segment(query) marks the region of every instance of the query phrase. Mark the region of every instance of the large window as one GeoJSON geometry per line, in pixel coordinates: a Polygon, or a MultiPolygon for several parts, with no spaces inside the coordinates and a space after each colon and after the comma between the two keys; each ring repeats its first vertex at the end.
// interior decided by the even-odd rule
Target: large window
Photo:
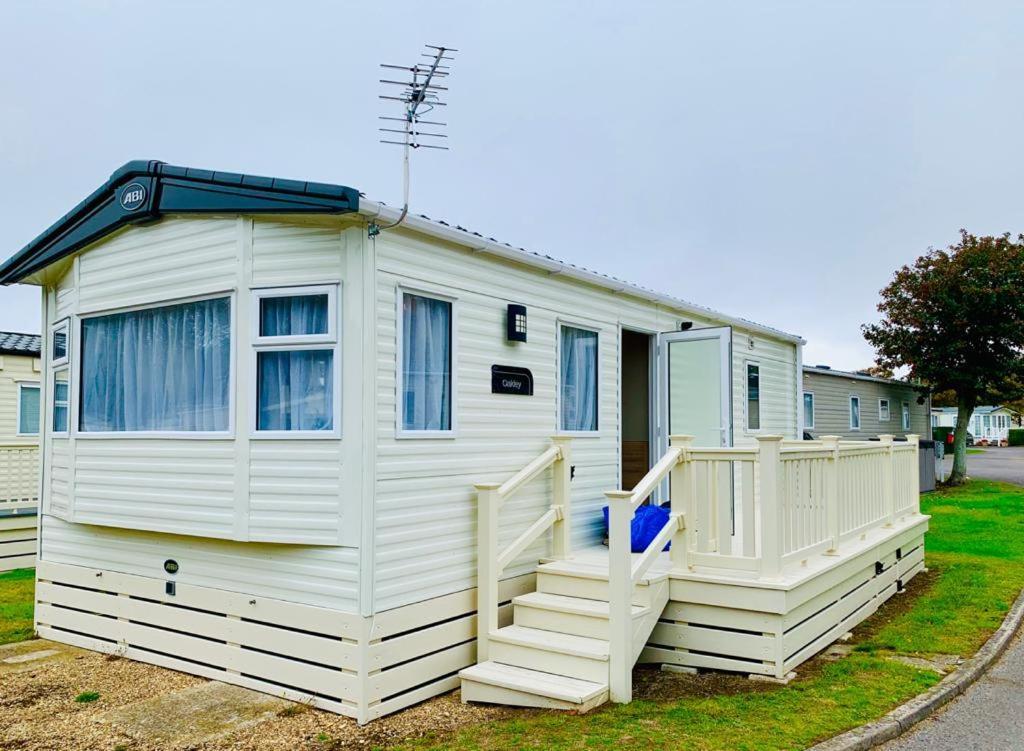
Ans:
{"type": "Polygon", "coordinates": [[[569,326],[560,326],[560,427],[562,431],[579,432],[593,432],[598,430],[598,332],[569,326]]]}
{"type": "Polygon", "coordinates": [[[229,430],[231,299],[223,297],[114,314],[84,318],[81,323],[81,344],[80,430],[84,432],[225,432],[229,430]]]}
{"type": "Polygon", "coordinates": [[[814,413],[814,394],[811,392],[803,392],[803,427],[806,429],[813,429],[815,424],[814,413]]]}
{"type": "Polygon", "coordinates": [[[40,426],[40,386],[36,383],[21,383],[18,387],[18,412],[17,431],[19,435],[38,435],[40,426]]]}
{"type": "Polygon", "coordinates": [[[399,426],[401,431],[416,432],[422,434],[451,432],[453,427],[452,388],[453,362],[453,305],[451,301],[405,292],[401,296],[400,325],[401,329],[399,426]]]}
{"type": "Polygon", "coordinates": [[[265,289],[256,293],[256,427],[257,432],[335,432],[336,383],[337,379],[335,358],[337,343],[335,287],[265,289]]]}
{"type": "Polygon", "coordinates": [[[859,396],[851,395],[849,403],[849,424],[851,430],[860,430],[861,425],[860,412],[860,401],[859,396]]]}
{"type": "Polygon", "coordinates": [[[752,431],[760,430],[760,373],[758,364],[748,362],[746,365],[746,411],[747,429],[752,431]]]}
{"type": "Polygon", "coordinates": [[[879,399],[878,413],[879,413],[879,422],[888,422],[891,418],[890,399],[879,399]]]}

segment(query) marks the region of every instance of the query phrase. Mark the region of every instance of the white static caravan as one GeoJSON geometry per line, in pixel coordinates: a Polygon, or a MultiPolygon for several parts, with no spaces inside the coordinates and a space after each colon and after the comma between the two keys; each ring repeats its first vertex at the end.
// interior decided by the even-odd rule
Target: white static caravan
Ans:
{"type": "Polygon", "coordinates": [[[66,358],[44,357],[42,501],[36,616],[39,635],[305,701],[366,721],[461,685],[464,699],[580,709],[631,697],[630,670],[636,661],[782,676],[868,615],[921,568],[927,519],[917,511],[916,454],[891,442],[799,441],[800,338],[650,292],[423,217],[377,234],[398,212],[364,200],[350,188],[131,162],[2,267],[0,281],[43,287],[44,353],[55,336],[71,338],[66,358]],[[670,522],[643,554],[629,552],[629,519],[647,498],[671,502],[670,522]],[[53,384],[70,382],[70,420],[55,431],[53,384]],[[602,546],[604,505],[610,505],[610,547],[602,546]]]}

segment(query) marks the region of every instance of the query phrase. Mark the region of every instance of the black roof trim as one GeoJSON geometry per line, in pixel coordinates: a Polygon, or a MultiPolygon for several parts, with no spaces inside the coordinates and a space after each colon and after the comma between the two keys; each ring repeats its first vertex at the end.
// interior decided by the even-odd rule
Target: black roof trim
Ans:
{"type": "Polygon", "coordinates": [[[12,284],[127,224],[151,222],[168,213],[223,213],[340,214],[356,212],[359,206],[359,192],[352,188],[337,185],[214,171],[169,165],[159,161],[134,160],[127,163],[113,172],[107,181],[70,211],[0,266],[0,284],[12,284]]]}

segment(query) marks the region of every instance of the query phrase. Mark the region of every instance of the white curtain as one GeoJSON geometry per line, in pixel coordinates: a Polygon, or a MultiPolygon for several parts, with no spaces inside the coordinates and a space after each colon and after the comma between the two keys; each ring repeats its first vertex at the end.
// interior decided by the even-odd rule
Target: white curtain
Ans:
{"type": "Polygon", "coordinates": [[[82,323],[81,426],[82,431],[227,431],[229,426],[230,328],[230,302],[227,297],[203,301],[84,319],[82,323]]]}
{"type": "Polygon", "coordinates": [[[333,430],[333,352],[329,350],[289,350],[285,351],[263,351],[258,353],[258,380],[259,404],[257,428],[261,430],[333,430]]]}
{"type": "Polygon", "coordinates": [[[404,430],[451,430],[451,381],[452,307],[450,302],[408,294],[403,296],[403,337],[402,360],[403,426],[404,430]]]}
{"type": "Polygon", "coordinates": [[[326,334],[328,330],[328,296],[324,294],[280,297],[263,297],[260,302],[260,336],[292,336],[326,334]]]}
{"type": "MultiPolygon", "coordinates": [[[[257,430],[333,430],[333,351],[329,349],[302,349],[298,350],[271,350],[258,352],[258,401],[257,430]]],[[[262,336],[304,336],[328,333],[328,303],[327,294],[262,298],[260,309],[260,332],[262,336]]]]}
{"type": "Polygon", "coordinates": [[[597,431],[597,401],[598,395],[597,372],[598,368],[597,351],[598,336],[596,332],[569,327],[562,327],[561,332],[560,376],[561,384],[561,429],[572,431],[597,431]]]}

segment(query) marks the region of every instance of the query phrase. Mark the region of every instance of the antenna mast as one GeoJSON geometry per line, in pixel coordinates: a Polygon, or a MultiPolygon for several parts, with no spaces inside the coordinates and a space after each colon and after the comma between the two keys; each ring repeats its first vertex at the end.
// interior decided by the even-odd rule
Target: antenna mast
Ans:
{"type": "Polygon", "coordinates": [[[403,123],[402,127],[382,127],[378,129],[385,135],[381,139],[381,143],[403,146],[403,208],[397,220],[390,224],[382,225],[372,222],[368,228],[369,237],[376,237],[382,230],[392,228],[402,223],[408,214],[410,183],[410,150],[422,148],[448,150],[447,146],[421,140],[425,138],[447,139],[447,134],[419,130],[424,125],[434,128],[446,127],[447,123],[421,119],[437,107],[448,106],[440,98],[439,92],[445,92],[449,89],[435,82],[448,76],[451,68],[442,61],[452,61],[455,49],[443,46],[424,45],[429,51],[420,54],[430,61],[407,66],[380,64],[383,69],[404,71],[409,76],[407,80],[379,79],[383,85],[401,87],[397,94],[380,94],[379,99],[401,102],[404,108],[403,117],[380,116],[379,120],[403,123]],[[401,134],[401,141],[395,136],[389,134],[401,134]]]}

